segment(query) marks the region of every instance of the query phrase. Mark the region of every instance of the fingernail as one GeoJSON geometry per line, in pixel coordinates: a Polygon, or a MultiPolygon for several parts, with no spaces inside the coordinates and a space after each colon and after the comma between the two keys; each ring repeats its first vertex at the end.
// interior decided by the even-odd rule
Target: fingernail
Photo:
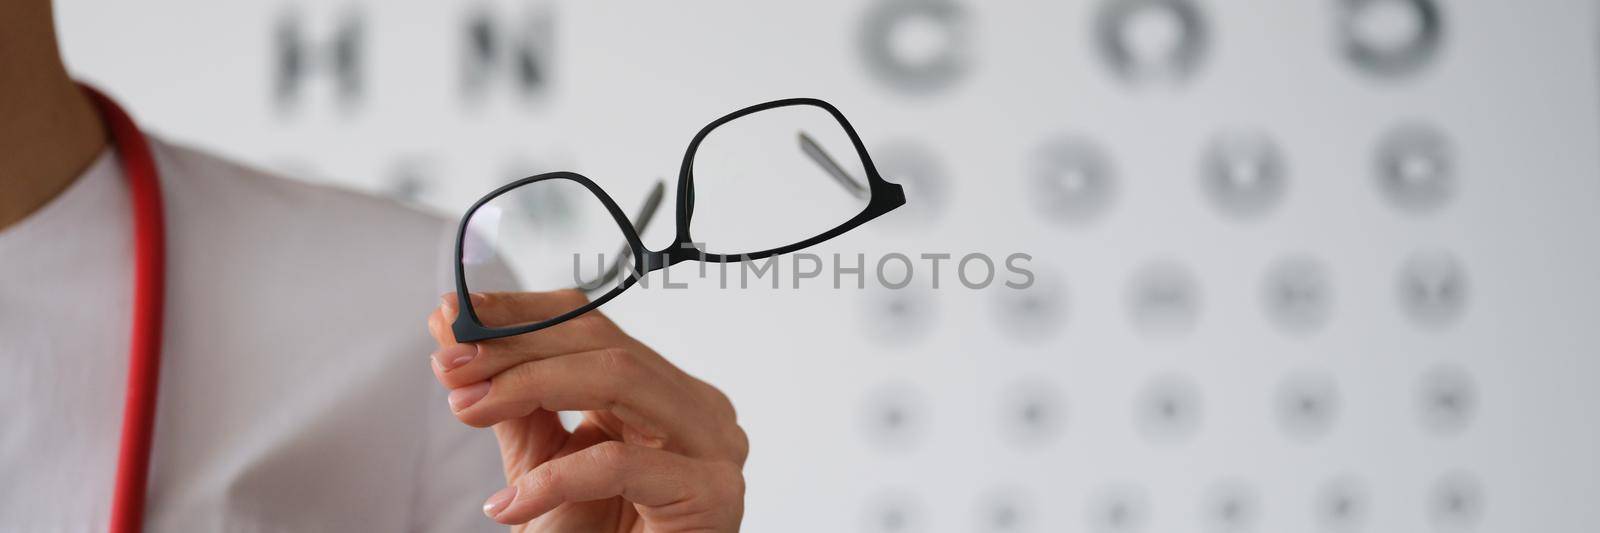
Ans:
{"type": "Polygon", "coordinates": [[[486,515],[491,518],[495,518],[498,514],[506,509],[514,498],[517,492],[517,488],[513,485],[502,489],[487,499],[483,506],[483,510],[486,515]]]}
{"type": "MultiPolygon", "coordinates": [[[[457,312],[458,302],[455,292],[450,292],[441,295],[442,306],[447,314],[453,314],[457,312]]],[[[468,297],[474,306],[482,305],[486,300],[486,295],[479,293],[469,293],[468,297]]]]}
{"type": "Polygon", "coordinates": [[[455,344],[447,347],[433,353],[432,357],[442,370],[448,371],[465,365],[474,359],[479,351],[476,344],[455,344]]]}
{"type": "Polygon", "coordinates": [[[455,294],[454,292],[441,295],[441,307],[447,318],[452,318],[456,311],[457,304],[455,294]]]}
{"type": "Polygon", "coordinates": [[[448,403],[453,411],[458,412],[469,407],[479,401],[487,395],[491,385],[489,381],[485,381],[461,388],[452,390],[448,396],[448,403]]]}

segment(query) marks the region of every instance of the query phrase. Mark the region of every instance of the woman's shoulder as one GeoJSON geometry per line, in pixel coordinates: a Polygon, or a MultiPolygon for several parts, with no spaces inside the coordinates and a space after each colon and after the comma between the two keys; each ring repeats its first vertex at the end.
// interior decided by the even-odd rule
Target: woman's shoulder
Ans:
{"type": "MultiPolygon", "coordinates": [[[[308,221],[333,222],[353,230],[389,229],[386,233],[404,235],[406,229],[433,229],[446,222],[444,217],[386,198],[334,185],[309,182],[306,176],[295,176],[267,170],[188,145],[159,138],[152,138],[152,147],[169,197],[200,207],[212,207],[231,213],[245,212],[258,216],[278,216],[308,221]]],[[[434,235],[428,234],[429,244],[434,235]]]]}
{"type": "Polygon", "coordinates": [[[155,138],[151,139],[167,205],[168,231],[176,263],[202,279],[225,272],[230,283],[247,281],[261,287],[288,283],[322,285],[350,296],[361,296],[369,302],[395,301],[436,303],[438,294],[449,287],[448,244],[452,242],[454,223],[443,217],[389,199],[330,185],[313,183],[261,169],[188,146],[155,138]]]}

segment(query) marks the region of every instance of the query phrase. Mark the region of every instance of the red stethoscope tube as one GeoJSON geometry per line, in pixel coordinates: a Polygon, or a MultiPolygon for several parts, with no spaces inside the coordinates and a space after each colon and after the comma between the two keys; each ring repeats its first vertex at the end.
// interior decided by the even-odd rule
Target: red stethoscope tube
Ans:
{"type": "Polygon", "coordinates": [[[108,129],[129,187],[132,202],[135,255],[133,308],[128,376],[109,530],[113,533],[136,533],[142,530],[157,401],[165,290],[165,238],[164,213],[157,171],[147,140],[129,116],[111,99],[91,87],[80,85],[99,110],[102,121],[108,129]]]}

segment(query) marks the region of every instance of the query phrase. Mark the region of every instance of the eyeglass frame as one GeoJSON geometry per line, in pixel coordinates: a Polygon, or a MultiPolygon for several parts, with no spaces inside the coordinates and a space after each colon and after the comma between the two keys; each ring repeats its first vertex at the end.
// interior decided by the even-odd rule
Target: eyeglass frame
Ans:
{"type": "MultiPolygon", "coordinates": [[[[722,116],[699,130],[687,148],[679,172],[676,205],[676,228],[674,241],[663,250],[648,250],[643,244],[638,229],[605,190],[584,175],[565,171],[551,172],[522,178],[497,188],[476,201],[464,214],[458,227],[454,249],[456,295],[459,312],[451,327],[457,342],[476,342],[530,333],[554,326],[587,313],[616,297],[650,273],[690,260],[711,263],[725,263],[756,260],[800,250],[829,240],[904,205],[906,200],[902,186],[885,180],[879,174],[855,128],[834,105],[816,98],[788,98],[756,104],[722,116]],[[843,127],[862,162],[866,180],[867,205],[857,215],[813,237],[794,243],[753,253],[731,254],[710,254],[696,246],[689,229],[693,213],[693,162],[702,141],[715,129],[734,120],[762,111],[793,106],[811,106],[825,110],[843,127]],[[619,226],[633,259],[633,270],[615,287],[584,305],[560,315],[533,323],[504,327],[488,327],[481,322],[468,295],[464,263],[464,246],[470,220],[481,207],[505,193],[530,184],[553,179],[566,179],[580,184],[598,199],[619,226]]],[[[859,188],[831,157],[801,132],[801,148],[837,179],[851,187],[859,188]]],[[[647,206],[645,213],[653,212],[653,206],[647,206]]]]}

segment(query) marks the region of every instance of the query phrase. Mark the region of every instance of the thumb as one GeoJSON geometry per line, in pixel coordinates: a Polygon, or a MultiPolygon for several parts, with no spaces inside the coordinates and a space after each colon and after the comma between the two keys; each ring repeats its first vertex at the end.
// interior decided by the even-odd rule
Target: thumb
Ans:
{"type": "MultiPolygon", "coordinates": [[[[457,344],[453,331],[452,326],[459,312],[458,305],[458,300],[455,292],[448,292],[441,295],[441,304],[428,316],[428,329],[432,337],[441,348],[457,344]]],[[[468,293],[475,307],[483,302],[483,295],[472,293],[468,293]]]]}

